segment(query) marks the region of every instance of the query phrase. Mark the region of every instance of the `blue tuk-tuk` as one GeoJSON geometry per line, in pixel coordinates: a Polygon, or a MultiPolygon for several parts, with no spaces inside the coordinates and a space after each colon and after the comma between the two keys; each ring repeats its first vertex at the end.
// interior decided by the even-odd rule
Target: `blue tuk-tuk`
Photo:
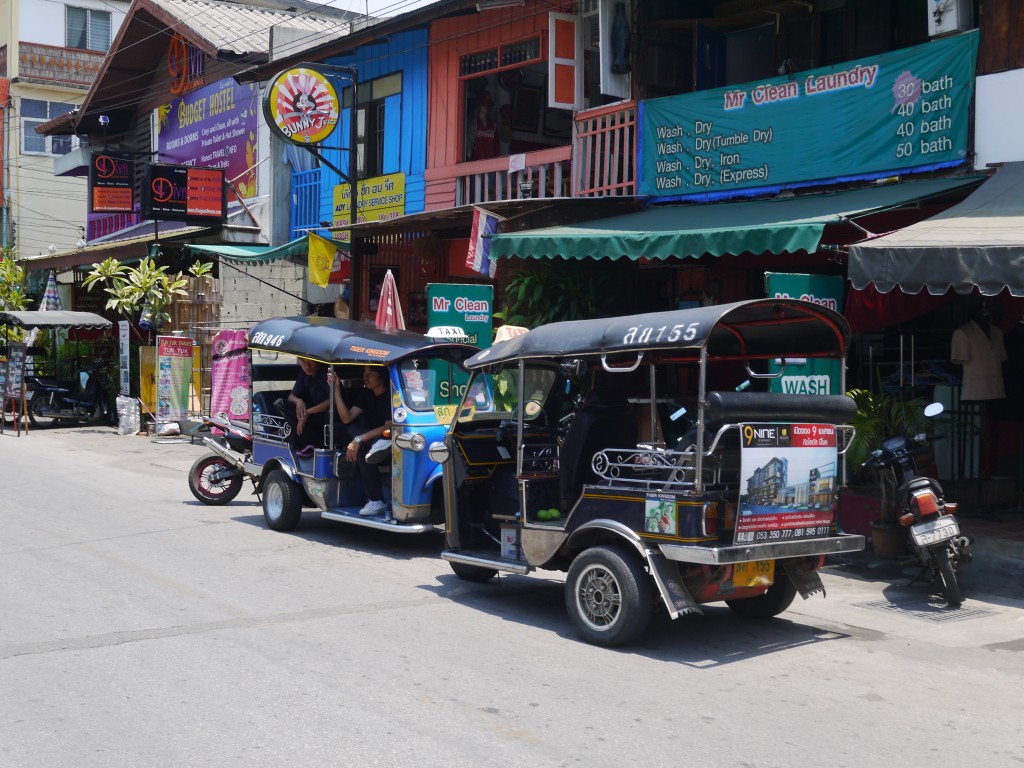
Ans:
{"type": "Polygon", "coordinates": [[[397,532],[416,533],[434,529],[444,521],[441,469],[424,448],[443,439],[464,392],[467,375],[461,364],[479,350],[471,345],[437,340],[414,332],[381,330],[371,323],[316,317],[288,317],[263,320],[250,329],[249,342],[253,396],[253,452],[246,470],[258,479],[266,525],[275,530],[286,531],[297,527],[304,506],[315,506],[324,518],[397,532]],[[380,463],[385,507],[378,515],[359,514],[366,500],[360,477],[346,457],[344,444],[337,444],[344,427],[334,417],[333,400],[320,446],[308,453],[296,450],[290,438],[291,428],[277,401],[286,399],[299,369],[296,361],[301,358],[329,366],[342,385],[346,403],[361,384],[366,365],[386,369],[391,405],[390,460],[380,463]]]}

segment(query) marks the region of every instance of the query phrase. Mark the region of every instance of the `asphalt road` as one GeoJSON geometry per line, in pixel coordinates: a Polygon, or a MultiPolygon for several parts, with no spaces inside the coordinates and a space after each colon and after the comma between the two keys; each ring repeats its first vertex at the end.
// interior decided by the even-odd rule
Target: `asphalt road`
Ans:
{"type": "Polygon", "coordinates": [[[1009,594],[983,594],[985,579],[968,574],[965,607],[956,615],[929,601],[925,588],[897,586],[867,571],[832,569],[823,577],[829,596],[798,602],[780,618],[763,622],[739,619],[723,605],[708,606],[704,616],[656,620],[641,645],[610,651],[577,641],[564,611],[561,575],[542,573],[478,586],[458,581],[439,557],[440,536],[407,537],[322,521],[310,511],[292,535],[267,531],[255,498],[244,494],[229,507],[205,507],[191,499],[185,475],[201,446],[117,435],[108,429],[83,428],[0,435],[0,768],[162,766],[634,766],[1020,766],[1024,761],[1024,602],[1009,594]]]}

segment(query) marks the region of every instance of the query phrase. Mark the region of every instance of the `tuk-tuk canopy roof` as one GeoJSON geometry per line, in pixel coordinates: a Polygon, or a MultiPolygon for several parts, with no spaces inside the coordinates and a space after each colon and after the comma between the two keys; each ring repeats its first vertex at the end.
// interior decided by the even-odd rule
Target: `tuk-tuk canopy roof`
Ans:
{"type": "Polygon", "coordinates": [[[372,323],[322,317],[282,317],[262,321],[253,326],[249,333],[249,348],[290,354],[324,363],[390,364],[404,357],[424,352],[446,354],[462,361],[479,350],[476,346],[459,343],[440,343],[419,333],[398,330],[382,331],[372,323]]]}
{"type": "Polygon", "coordinates": [[[95,313],[57,310],[47,311],[8,311],[0,312],[0,324],[10,325],[26,329],[44,328],[106,329],[112,326],[112,322],[95,313]]]}
{"type": "Polygon", "coordinates": [[[694,357],[706,348],[709,359],[760,359],[776,357],[843,357],[851,340],[849,326],[840,314],[823,306],[800,300],[784,299],[760,299],[730,304],[591,320],[570,321],[548,324],[498,344],[473,356],[466,364],[471,369],[513,360],[529,358],[560,358],[619,353],[655,352],[660,357],[694,357]]]}

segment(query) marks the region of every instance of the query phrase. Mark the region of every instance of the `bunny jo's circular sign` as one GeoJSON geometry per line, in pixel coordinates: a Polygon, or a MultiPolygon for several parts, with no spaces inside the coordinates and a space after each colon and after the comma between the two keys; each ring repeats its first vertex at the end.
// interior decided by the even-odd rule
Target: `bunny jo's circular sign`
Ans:
{"type": "Polygon", "coordinates": [[[264,115],[270,128],[287,141],[301,145],[319,144],[329,136],[337,126],[340,108],[337,92],[326,76],[315,69],[302,67],[283,71],[272,79],[264,95],[263,104],[264,115]]]}

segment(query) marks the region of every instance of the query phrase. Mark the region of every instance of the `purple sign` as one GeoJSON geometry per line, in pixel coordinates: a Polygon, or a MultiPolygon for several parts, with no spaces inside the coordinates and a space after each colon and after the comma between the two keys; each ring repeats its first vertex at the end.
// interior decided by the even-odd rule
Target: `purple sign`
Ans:
{"type": "Polygon", "coordinates": [[[158,108],[158,130],[157,147],[160,162],[223,169],[227,180],[238,179],[229,189],[229,200],[254,197],[257,192],[257,137],[258,89],[255,83],[240,85],[229,77],[190,92],[158,108]]]}

